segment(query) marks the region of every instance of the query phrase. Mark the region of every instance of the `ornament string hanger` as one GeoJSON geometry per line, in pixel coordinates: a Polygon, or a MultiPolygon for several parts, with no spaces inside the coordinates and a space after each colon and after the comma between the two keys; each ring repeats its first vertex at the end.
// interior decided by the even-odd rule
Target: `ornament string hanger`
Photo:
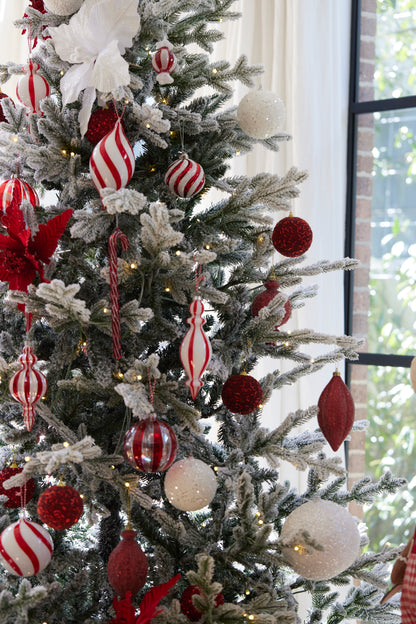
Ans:
{"type": "MultiPolygon", "coordinates": [[[[154,393],[157,381],[157,379],[152,379],[152,378],[149,367],[147,370],[148,378],[149,390],[149,394],[150,402],[153,410],[154,404],[154,393]]],[[[151,417],[151,418],[155,418],[155,414],[153,413],[151,417]]]]}
{"type": "Polygon", "coordinates": [[[204,280],[205,278],[203,274],[202,276],[202,265],[197,262],[196,259],[196,254],[194,254],[194,259],[195,265],[194,263],[195,284],[196,294],[199,298],[200,295],[199,290],[201,284],[204,280]]]}
{"type": "Polygon", "coordinates": [[[133,530],[133,526],[131,520],[131,500],[130,489],[131,485],[130,482],[125,481],[126,495],[126,505],[127,519],[127,523],[125,529],[126,530],[133,530]]]}

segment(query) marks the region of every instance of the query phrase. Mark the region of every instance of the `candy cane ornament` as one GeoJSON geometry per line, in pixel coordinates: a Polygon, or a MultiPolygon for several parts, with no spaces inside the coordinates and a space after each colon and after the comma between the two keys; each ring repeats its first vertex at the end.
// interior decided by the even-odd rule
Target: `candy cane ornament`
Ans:
{"type": "Polygon", "coordinates": [[[22,104],[28,108],[30,113],[41,113],[40,106],[40,102],[49,95],[50,89],[49,84],[45,78],[37,73],[40,67],[38,64],[29,59],[29,62],[23,68],[25,73],[19,80],[16,89],[16,93],[17,97],[22,104]]]}
{"type": "Polygon", "coordinates": [[[121,335],[119,305],[118,273],[117,268],[117,242],[119,241],[123,251],[127,250],[129,246],[128,238],[117,226],[109,240],[109,261],[110,283],[110,296],[111,310],[112,330],[113,356],[115,360],[120,360],[122,356],[121,349],[121,335]]]}
{"type": "Polygon", "coordinates": [[[102,139],[96,145],[91,155],[89,163],[89,167],[92,180],[97,190],[101,194],[102,188],[111,188],[117,190],[126,186],[130,180],[134,172],[135,164],[135,159],[133,150],[125,134],[120,117],[115,124],[114,128],[102,139]]]}
{"type": "Polygon", "coordinates": [[[186,322],[191,326],[184,337],[180,346],[180,359],[188,377],[185,383],[189,388],[194,400],[203,384],[201,377],[209,362],[212,354],[211,344],[202,327],[205,321],[202,315],[204,311],[204,307],[200,297],[196,296],[190,305],[189,310],[191,315],[186,322]]]}
{"type": "Polygon", "coordinates": [[[23,353],[19,358],[21,368],[11,378],[9,384],[9,390],[14,399],[20,402],[23,407],[23,417],[27,430],[30,431],[33,427],[35,416],[35,404],[47,392],[47,380],[44,374],[35,367],[36,363],[38,359],[34,353],[30,344],[26,343],[23,349],[23,353]]]}

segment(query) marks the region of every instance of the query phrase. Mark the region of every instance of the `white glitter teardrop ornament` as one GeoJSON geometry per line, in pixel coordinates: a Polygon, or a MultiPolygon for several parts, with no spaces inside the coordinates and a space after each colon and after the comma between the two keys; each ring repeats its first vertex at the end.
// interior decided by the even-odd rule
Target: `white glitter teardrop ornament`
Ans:
{"type": "Polygon", "coordinates": [[[282,128],[285,121],[285,107],[281,99],[271,92],[260,90],[254,90],[245,95],[238,106],[237,113],[237,120],[242,130],[251,138],[264,140],[276,135],[282,128]]]}
{"type": "Polygon", "coordinates": [[[180,346],[180,359],[188,377],[185,383],[189,388],[194,400],[203,384],[201,377],[209,362],[212,354],[211,344],[202,327],[205,321],[202,315],[204,311],[203,303],[199,297],[195,297],[189,308],[191,315],[186,322],[191,326],[184,337],[180,346]]]}
{"type": "Polygon", "coordinates": [[[196,162],[188,158],[187,154],[183,154],[179,159],[171,164],[165,174],[165,182],[173,193],[178,196],[185,199],[191,198],[203,189],[205,182],[205,176],[203,168],[196,162]]]}
{"type": "Polygon", "coordinates": [[[334,502],[321,499],[316,499],[303,504],[292,512],[287,518],[283,526],[280,537],[282,551],[285,559],[295,572],[306,579],[317,580],[326,580],[331,579],[345,570],[355,561],[359,554],[360,544],[360,536],[356,522],[347,510],[334,502]],[[317,544],[321,549],[314,548],[311,543],[317,544]]]}
{"type": "Polygon", "coordinates": [[[23,577],[32,576],[42,571],[49,563],[52,557],[53,551],[53,541],[48,531],[39,524],[27,520],[23,518],[5,528],[0,537],[0,563],[12,574],[23,577]]]}
{"type": "Polygon", "coordinates": [[[78,11],[83,3],[83,0],[44,0],[44,6],[47,11],[62,16],[71,15],[78,11]]]}
{"type": "Polygon", "coordinates": [[[210,466],[195,458],[190,457],[176,462],[171,466],[165,476],[164,487],[166,495],[170,503],[178,509],[185,511],[193,511],[200,510],[211,502],[215,495],[217,488],[217,483],[215,475],[210,466]]]}

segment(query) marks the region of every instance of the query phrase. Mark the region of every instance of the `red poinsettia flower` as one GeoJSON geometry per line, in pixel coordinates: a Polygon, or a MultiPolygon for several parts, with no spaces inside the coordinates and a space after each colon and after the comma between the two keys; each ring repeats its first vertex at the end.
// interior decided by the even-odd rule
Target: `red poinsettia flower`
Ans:
{"type": "Polygon", "coordinates": [[[34,282],[37,276],[45,283],[44,272],[44,265],[49,264],[51,257],[56,249],[58,242],[64,231],[73,210],[69,209],[51,219],[45,224],[41,224],[34,238],[31,237],[31,230],[27,228],[17,200],[13,199],[2,218],[1,222],[8,235],[0,233],[0,281],[7,281],[11,290],[16,290],[27,292],[28,286],[34,282]]]}

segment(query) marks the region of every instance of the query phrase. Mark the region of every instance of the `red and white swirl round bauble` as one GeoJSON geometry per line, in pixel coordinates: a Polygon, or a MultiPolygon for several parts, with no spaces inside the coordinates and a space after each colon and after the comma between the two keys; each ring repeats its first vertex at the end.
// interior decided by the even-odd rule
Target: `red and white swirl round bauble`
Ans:
{"type": "Polygon", "coordinates": [[[26,182],[18,177],[15,177],[4,181],[0,185],[0,214],[8,208],[13,198],[16,199],[19,204],[24,200],[29,201],[33,207],[40,205],[39,198],[35,190],[26,182]]]}
{"type": "Polygon", "coordinates": [[[16,89],[16,93],[17,97],[22,104],[28,108],[31,113],[41,113],[39,105],[41,101],[49,95],[50,89],[49,84],[45,78],[37,73],[39,69],[39,65],[29,60],[28,64],[23,67],[25,73],[19,80],[16,89]]]}
{"type": "Polygon", "coordinates": [[[173,83],[173,79],[170,74],[175,70],[177,63],[174,55],[172,51],[173,45],[166,39],[157,43],[157,49],[152,58],[152,66],[158,75],[156,79],[160,85],[165,85],[173,83]]]}
{"type": "Polygon", "coordinates": [[[185,383],[189,388],[193,399],[195,399],[199,390],[203,384],[201,377],[209,362],[212,354],[212,348],[209,340],[202,328],[205,320],[202,316],[204,309],[203,303],[198,296],[192,302],[189,308],[191,315],[187,320],[190,327],[188,331],[185,335],[180,346],[180,358],[188,378],[185,383]]]}
{"type": "Polygon", "coordinates": [[[118,119],[112,130],[102,139],[98,142],[93,151],[90,158],[89,167],[92,180],[99,194],[103,188],[111,188],[117,190],[126,186],[130,180],[134,172],[135,164],[135,159],[133,150],[126,136],[120,119],[118,119]]]}
{"type": "Polygon", "coordinates": [[[165,175],[165,182],[173,193],[179,197],[187,199],[192,197],[201,191],[205,184],[205,176],[203,168],[196,162],[188,158],[187,154],[183,154],[179,159],[170,165],[165,175]]]}
{"type": "Polygon", "coordinates": [[[47,380],[44,374],[35,367],[37,358],[29,344],[24,346],[23,353],[19,358],[21,368],[11,378],[9,382],[9,390],[11,395],[22,404],[24,421],[28,431],[31,431],[34,423],[35,410],[34,405],[47,392],[47,380]]]}
{"type": "Polygon", "coordinates": [[[165,422],[153,417],[142,420],[136,423],[127,431],[124,441],[124,452],[127,460],[133,467],[147,473],[161,472],[167,470],[172,463],[176,455],[177,443],[176,437],[171,427],[165,422]]]}
{"type": "Polygon", "coordinates": [[[49,532],[39,524],[23,518],[8,526],[0,535],[0,562],[6,570],[15,575],[25,577],[34,575],[42,571],[49,563],[52,557],[53,551],[53,542],[49,532]]]}

